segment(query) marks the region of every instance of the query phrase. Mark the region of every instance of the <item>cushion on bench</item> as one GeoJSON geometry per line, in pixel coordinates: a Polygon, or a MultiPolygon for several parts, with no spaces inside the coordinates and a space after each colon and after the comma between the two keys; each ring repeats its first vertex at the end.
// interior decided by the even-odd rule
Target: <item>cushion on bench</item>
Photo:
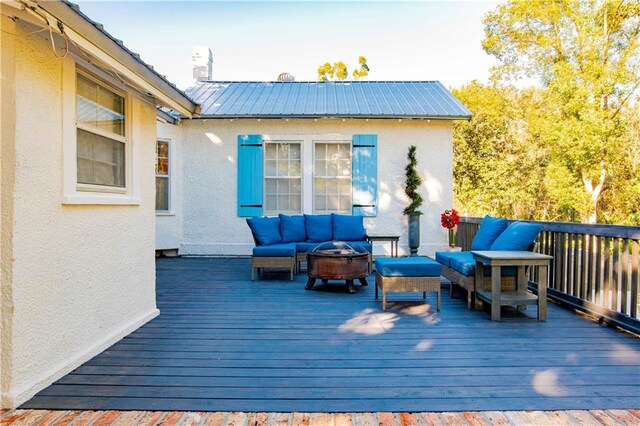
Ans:
{"type": "Polygon", "coordinates": [[[281,242],[280,227],[280,219],[277,217],[258,217],[256,218],[248,218],[246,221],[250,228],[256,242],[259,246],[277,244],[281,242]]]}
{"type": "Polygon", "coordinates": [[[300,215],[294,216],[290,216],[282,214],[279,214],[280,224],[280,232],[282,239],[282,243],[299,242],[303,242],[307,240],[306,233],[304,216],[300,215]]]}
{"type": "Polygon", "coordinates": [[[451,263],[454,259],[458,259],[473,260],[473,255],[468,251],[461,252],[435,252],[435,260],[445,266],[451,267],[451,263]]]}
{"type": "Polygon", "coordinates": [[[360,241],[365,239],[365,230],[363,222],[363,216],[341,215],[333,213],[331,216],[332,220],[333,240],[342,241],[360,241]]]}
{"type": "Polygon", "coordinates": [[[253,248],[253,257],[295,257],[296,253],[296,243],[290,243],[288,244],[277,244],[265,246],[257,246],[253,248]]]}
{"type": "Polygon", "coordinates": [[[499,250],[512,251],[526,251],[533,244],[541,230],[541,225],[517,221],[511,224],[495,241],[491,246],[490,250],[495,251],[499,250]]]}
{"type": "Polygon", "coordinates": [[[442,268],[440,264],[431,259],[424,257],[407,257],[403,258],[377,258],[375,261],[375,268],[378,273],[385,277],[437,277],[441,275],[442,268]]]}
{"type": "Polygon", "coordinates": [[[471,250],[489,250],[494,241],[501,235],[508,225],[507,219],[501,218],[497,218],[486,215],[482,221],[480,226],[471,244],[471,250]]]}
{"type": "Polygon", "coordinates": [[[333,240],[332,239],[333,234],[332,225],[332,219],[331,215],[308,215],[304,214],[307,239],[308,242],[314,242],[319,243],[333,240]]]}
{"type": "MultiPolygon", "coordinates": [[[[468,253],[471,255],[470,258],[466,258],[462,257],[453,259],[452,258],[450,267],[465,276],[471,277],[475,275],[475,261],[473,257],[470,252],[462,252],[464,253],[468,253]]],[[[516,268],[512,266],[508,267],[501,267],[501,276],[516,276],[516,268]]],[[[491,273],[491,267],[484,265],[484,275],[488,277],[491,273]]]]}

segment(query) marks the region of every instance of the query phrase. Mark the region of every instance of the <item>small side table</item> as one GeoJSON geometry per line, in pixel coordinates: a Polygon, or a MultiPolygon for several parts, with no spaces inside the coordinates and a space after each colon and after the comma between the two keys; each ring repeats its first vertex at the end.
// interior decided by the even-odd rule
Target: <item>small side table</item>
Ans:
{"type": "Polygon", "coordinates": [[[367,235],[366,237],[367,241],[372,245],[372,254],[373,252],[373,241],[385,241],[391,243],[391,257],[398,257],[398,248],[399,240],[400,236],[392,235],[367,235]]]}
{"type": "Polygon", "coordinates": [[[476,262],[475,269],[475,277],[476,289],[484,278],[484,265],[491,266],[491,292],[476,290],[477,297],[491,303],[491,321],[499,321],[501,316],[500,309],[502,305],[519,305],[538,304],[538,321],[546,321],[547,313],[547,302],[548,270],[552,256],[526,251],[472,251],[473,257],[476,262]],[[517,280],[516,291],[501,291],[501,270],[502,266],[515,266],[517,270],[517,280]],[[527,292],[527,282],[525,271],[526,265],[539,266],[538,296],[527,292]]]}

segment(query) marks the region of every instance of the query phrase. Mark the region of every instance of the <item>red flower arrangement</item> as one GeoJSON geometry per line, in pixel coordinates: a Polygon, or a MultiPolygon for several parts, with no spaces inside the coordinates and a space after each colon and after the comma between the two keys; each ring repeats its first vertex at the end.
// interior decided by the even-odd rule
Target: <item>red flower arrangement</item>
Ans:
{"type": "Polygon", "coordinates": [[[455,209],[451,209],[449,210],[445,210],[445,212],[441,214],[441,225],[445,228],[451,230],[460,223],[460,217],[455,209]]]}

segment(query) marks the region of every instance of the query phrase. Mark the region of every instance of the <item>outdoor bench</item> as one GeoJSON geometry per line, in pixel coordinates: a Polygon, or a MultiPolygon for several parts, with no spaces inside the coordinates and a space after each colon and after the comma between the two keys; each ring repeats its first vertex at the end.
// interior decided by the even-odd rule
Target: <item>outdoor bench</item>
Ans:
{"type": "Polygon", "coordinates": [[[341,241],[351,245],[359,245],[369,252],[369,263],[371,263],[371,256],[372,246],[367,240],[362,216],[332,214],[328,215],[302,215],[292,216],[281,214],[277,217],[264,217],[247,219],[255,244],[252,254],[252,280],[254,280],[254,273],[256,268],[284,268],[289,269],[293,281],[293,274],[300,269],[300,263],[306,260],[306,253],[318,245],[327,242],[341,241]]]}
{"type": "Polygon", "coordinates": [[[442,272],[442,266],[437,262],[431,259],[424,257],[405,257],[401,258],[376,258],[375,263],[376,278],[375,295],[376,301],[378,297],[378,288],[380,288],[382,295],[382,309],[386,311],[386,293],[391,292],[422,292],[425,300],[427,292],[437,292],[437,310],[440,311],[441,303],[441,293],[440,289],[441,285],[440,277],[442,272]]]}

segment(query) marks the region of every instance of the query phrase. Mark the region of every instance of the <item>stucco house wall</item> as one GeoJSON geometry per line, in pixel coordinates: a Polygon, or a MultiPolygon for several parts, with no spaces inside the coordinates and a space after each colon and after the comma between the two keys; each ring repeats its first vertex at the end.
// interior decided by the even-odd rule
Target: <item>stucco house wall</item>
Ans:
{"type": "Polygon", "coordinates": [[[133,178],[136,182],[139,202],[128,205],[87,205],[63,204],[63,159],[64,127],[69,125],[69,115],[63,111],[64,99],[74,99],[75,86],[64,83],[64,66],[75,68],[71,54],[64,61],[55,57],[48,42],[39,35],[31,35],[3,14],[1,39],[2,115],[1,175],[2,187],[1,257],[2,297],[2,406],[11,407],[22,402],[158,314],[155,303],[154,228],[154,163],[156,132],[155,106],[129,92],[131,132],[135,156],[133,178]]]}
{"type": "Polygon", "coordinates": [[[183,217],[183,200],[182,196],[183,174],[183,163],[182,159],[183,141],[183,126],[179,123],[173,124],[162,121],[158,121],[157,126],[157,139],[161,141],[165,141],[169,143],[169,212],[156,212],[156,250],[179,250],[183,235],[182,225],[183,217]]]}
{"type": "MultiPolygon", "coordinates": [[[[452,206],[452,125],[451,121],[380,119],[289,119],[197,119],[182,121],[183,134],[182,153],[183,240],[179,252],[185,255],[251,255],[253,241],[245,219],[236,215],[237,185],[237,137],[244,134],[279,135],[331,135],[378,134],[378,216],[365,219],[366,229],[373,234],[393,234],[401,236],[400,245],[401,253],[408,253],[407,234],[407,220],[402,212],[408,203],[403,191],[407,150],[410,145],[416,145],[420,172],[425,181],[420,191],[425,199],[421,221],[421,239],[420,254],[432,254],[446,245],[446,232],[440,227],[439,214],[452,206]]],[[[377,244],[373,247],[376,253],[389,252],[389,247],[377,244]]]]}

